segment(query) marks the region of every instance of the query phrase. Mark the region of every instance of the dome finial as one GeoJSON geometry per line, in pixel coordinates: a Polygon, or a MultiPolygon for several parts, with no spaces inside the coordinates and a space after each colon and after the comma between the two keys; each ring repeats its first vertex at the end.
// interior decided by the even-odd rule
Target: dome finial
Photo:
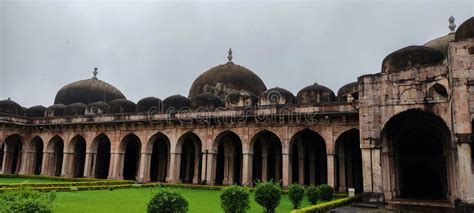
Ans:
{"type": "Polygon", "coordinates": [[[450,16],[448,20],[449,22],[449,26],[448,26],[450,30],[450,32],[454,32],[456,28],[456,24],[454,23],[455,19],[453,16],[450,16]]]}
{"type": "Polygon", "coordinates": [[[98,78],[97,79],[98,70],[97,72],[98,68],[96,67],[94,67],[93,75],[92,79],[97,80],[98,78]]]}
{"type": "Polygon", "coordinates": [[[229,48],[228,53],[228,58],[227,56],[228,60],[228,63],[232,63],[232,58],[233,58],[232,54],[232,50],[233,49],[229,48]]]}

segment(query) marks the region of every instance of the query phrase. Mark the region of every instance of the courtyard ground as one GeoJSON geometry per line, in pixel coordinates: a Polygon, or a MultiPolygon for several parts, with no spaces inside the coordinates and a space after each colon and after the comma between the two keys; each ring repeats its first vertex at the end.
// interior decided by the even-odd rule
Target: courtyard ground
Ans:
{"type": "Polygon", "coordinates": [[[42,183],[51,183],[62,182],[64,181],[56,180],[47,179],[29,178],[0,178],[0,184],[17,184],[42,183]]]}

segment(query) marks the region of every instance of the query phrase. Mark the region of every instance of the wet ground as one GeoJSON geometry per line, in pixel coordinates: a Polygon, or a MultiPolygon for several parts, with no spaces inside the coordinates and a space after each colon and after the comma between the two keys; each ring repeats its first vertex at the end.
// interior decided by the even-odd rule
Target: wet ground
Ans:
{"type": "Polygon", "coordinates": [[[390,213],[394,212],[419,213],[453,213],[455,212],[453,208],[437,207],[420,206],[406,205],[395,205],[375,206],[371,205],[367,206],[362,203],[357,203],[351,205],[337,208],[329,211],[335,213],[385,213],[390,212],[390,213]]]}

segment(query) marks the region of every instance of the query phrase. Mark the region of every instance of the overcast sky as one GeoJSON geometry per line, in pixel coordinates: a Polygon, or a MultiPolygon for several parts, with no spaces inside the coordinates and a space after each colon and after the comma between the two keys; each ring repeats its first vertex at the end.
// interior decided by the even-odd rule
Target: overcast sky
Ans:
{"type": "Polygon", "coordinates": [[[46,106],[52,105],[57,91],[66,84],[92,76],[93,67],[99,67],[99,78],[119,88],[127,98],[135,102],[144,97],[153,96],[163,99],[171,95],[180,94],[187,96],[192,82],[203,72],[212,67],[226,62],[228,48],[233,47],[234,62],[250,69],[260,76],[268,88],[277,87],[285,88],[296,94],[299,89],[316,82],[329,87],[335,92],[343,85],[356,80],[359,75],[380,72],[381,62],[385,56],[394,51],[408,45],[421,45],[434,38],[445,35],[449,32],[447,19],[451,14],[455,17],[457,26],[474,14],[474,0],[448,2],[414,1],[245,1],[217,2],[201,1],[171,2],[142,1],[138,3],[127,1],[10,1],[0,0],[0,99],[10,98],[27,107],[40,104],[46,106]]]}

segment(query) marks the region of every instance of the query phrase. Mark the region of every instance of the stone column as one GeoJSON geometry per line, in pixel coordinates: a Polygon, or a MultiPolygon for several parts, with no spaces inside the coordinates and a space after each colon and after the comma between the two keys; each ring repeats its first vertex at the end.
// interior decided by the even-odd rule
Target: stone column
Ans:
{"type": "Polygon", "coordinates": [[[354,187],[353,180],[353,164],[352,153],[351,151],[347,151],[346,156],[346,164],[347,186],[348,188],[352,188],[354,187]]]}
{"type": "MultiPolygon", "coordinates": [[[[309,159],[309,170],[310,181],[310,185],[316,185],[316,165],[317,165],[316,161],[315,150],[313,149],[310,150],[309,159]]],[[[319,170],[319,165],[318,168],[319,170]]]]}
{"type": "Polygon", "coordinates": [[[197,146],[196,145],[196,150],[194,156],[194,171],[192,183],[194,184],[198,184],[200,182],[199,171],[200,170],[199,166],[200,154],[199,156],[200,150],[197,150],[197,146]]]}
{"type": "Polygon", "coordinates": [[[283,175],[283,187],[286,188],[291,184],[292,180],[291,156],[289,153],[282,152],[284,153],[282,155],[283,159],[282,163],[283,175]]]}
{"type": "Polygon", "coordinates": [[[299,172],[298,179],[299,177],[298,182],[300,184],[304,184],[304,163],[305,151],[301,142],[300,140],[300,143],[298,145],[298,161],[299,159],[298,167],[299,165],[298,172],[299,172]]]}
{"type": "MultiPolygon", "coordinates": [[[[192,153],[188,151],[185,157],[186,163],[186,168],[184,168],[185,173],[184,176],[184,182],[187,182],[192,181],[193,177],[193,174],[191,174],[191,168],[195,165],[191,165],[192,153]]],[[[181,169],[182,168],[178,167],[178,173],[177,178],[179,179],[181,169]]]]}
{"type": "Polygon", "coordinates": [[[170,153],[169,171],[168,174],[167,182],[170,183],[175,183],[179,182],[179,170],[181,157],[181,153],[170,153]]]}
{"type": "Polygon", "coordinates": [[[249,153],[243,153],[243,160],[242,167],[243,165],[242,174],[242,185],[246,186],[250,186],[254,185],[252,184],[253,158],[253,154],[249,153]]]}
{"type": "Polygon", "coordinates": [[[267,175],[268,169],[268,149],[267,145],[265,141],[262,141],[261,146],[261,160],[262,158],[261,167],[261,173],[262,177],[261,178],[263,182],[267,181],[268,177],[268,173],[267,175]]]}
{"type": "Polygon", "coordinates": [[[71,158],[73,157],[73,153],[69,152],[64,152],[63,155],[63,160],[62,164],[61,175],[60,176],[64,177],[68,177],[72,176],[70,171],[72,167],[72,165],[71,165],[73,160],[71,158]]]}
{"type": "Polygon", "coordinates": [[[123,152],[111,152],[109,171],[109,175],[108,179],[123,179],[123,169],[124,157],[125,153],[123,152]]]}
{"type": "Polygon", "coordinates": [[[216,163],[217,154],[216,152],[212,152],[210,151],[207,155],[208,157],[207,162],[208,160],[207,171],[207,181],[208,185],[213,185],[215,184],[216,170],[216,163]]]}
{"type": "Polygon", "coordinates": [[[338,155],[338,171],[339,175],[338,179],[339,183],[339,187],[338,191],[341,192],[345,192],[347,191],[346,187],[345,170],[345,157],[343,151],[341,154],[341,151],[338,155]]]}
{"type": "Polygon", "coordinates": [[[336,177],[335,162],[334,163],[335,159],[334,154],[327,154],[327,168],[328,170],[327,175],[328,185],[332,186],[334,189],[336,181],[336,177]]]}
{"type": "Polygon", "coordinates": [[[52,176],[51,171],[51,158],[52,152],[50,151],[44,151],[43,154],[42,166],[41,171],[41,175],[46,176],[52,176]]]}
{"type": "Polygon", "coordinates": [[[150,180],[150,169],[151,169],[150,165],[151,157],[151,153],[147,152],[142,152],[141,154],[139,168],[138,176],[137,180],[140,182],[149,182],[150,180]]]}
{"type": "Polygon", "coordinates": [[[84,177],[89,178],[93,178],[95,175],[96,157],[98,155],[94,152],[86,152],[84,167],[84,177]]]}
{"type": "Polygon", "coordinates": [[[23,152],[22,150],[21,159],[22,157],[19,174],[33,174],[34,172],[35,155],[35,151],[33,150],[26,150],[26,148],[23,152]]]}

